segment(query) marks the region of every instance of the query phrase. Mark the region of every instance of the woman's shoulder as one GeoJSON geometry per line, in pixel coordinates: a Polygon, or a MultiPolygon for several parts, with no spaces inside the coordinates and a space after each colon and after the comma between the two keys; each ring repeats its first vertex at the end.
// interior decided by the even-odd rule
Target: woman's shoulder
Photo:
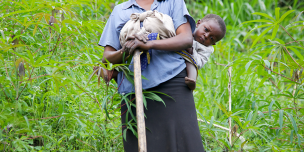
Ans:
{"type": "Polygon", "coordinates": [[[113,15],[120,14],[118,13],[122,11],[124,7],[122,6],[126,6],[124,5],[128,2],[125,2],[121,3],[117,5],[115,5],[112,11],[111,15],[113,15]]]}
{"type": "Polygon", "coordinates": [[[129,9],[132,5],[131,1],[126,1],[128,2],[119,3],[121,4],[116,5],[112,11],[111,16],[123,22],[127,22],[130,18],[130,16],[133,12],[132,13],[132,9],[129,9]]]}

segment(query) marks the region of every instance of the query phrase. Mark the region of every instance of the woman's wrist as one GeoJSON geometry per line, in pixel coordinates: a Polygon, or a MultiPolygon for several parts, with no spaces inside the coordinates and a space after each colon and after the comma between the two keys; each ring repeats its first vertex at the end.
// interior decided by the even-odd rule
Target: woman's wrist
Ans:
{"type": "Polygon", "coordinates": [[[154,41],[148,41],[146,44],[148,48],[148,50],[153,49],[154,49],[155,42],[154,44],[155,39],[154,41]]]}

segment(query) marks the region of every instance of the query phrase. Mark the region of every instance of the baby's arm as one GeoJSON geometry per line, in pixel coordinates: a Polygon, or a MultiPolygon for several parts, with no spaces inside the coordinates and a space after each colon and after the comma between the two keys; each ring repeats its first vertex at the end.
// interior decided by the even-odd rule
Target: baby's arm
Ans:
{"type": "Polygon", "coordinates": [[[198,68],[199,69],[201,69],[208,61],[210,56],[214,51],[214,50],[213,46],[209,46],[207,47],[197,42],[193,42],[197,44],[194,44],[193,57],[196,61],[198,68]]]}

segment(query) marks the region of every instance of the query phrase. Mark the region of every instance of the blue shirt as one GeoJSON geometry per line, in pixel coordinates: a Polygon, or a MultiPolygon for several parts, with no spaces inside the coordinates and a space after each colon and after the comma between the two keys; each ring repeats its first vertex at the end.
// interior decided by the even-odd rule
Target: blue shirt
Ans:
{"type": "MultiPolygon", "coordinates": [[[[142,75],[149,80],[142,80],[142,85],[143,89],[149,89],[169,80],[178,74],[186,67],[184,59],[179,55],[173,51],[169,51],[159,50],[152,49],[152,55],[150,61],[150,63],[145,70],[142,71],[142,75]]],[[[111,46],[117,50],[119,50],[123,47],[120,44],[119,39],[120,31],[127,21],[129,20],[132,13],[141,13],[146,11],[137,4],[135,0],[130,0],[115,6],[105,26],[99,42],[98,44],[104,47],[108,45],[111,46]]],[[[181,25],[187,22],[187,19],[191,25],[192,33],[195,29],[195,23],[194,19],[190,16],[186,7],[184,0],[166,0],[161,2],[154,0],[154,2],[151,6],[151,10],[156,10],[159,12],[169,15],[173,20],[175,30],[181,25]]],[[[120,94],[125,93],[134,92],[134,86],[127,80],[122,72],[120,72],[117,77],[118,91],[120,94]]],[[[133,60],[129,66],[130,71],[134,71],[133,60]]]]}

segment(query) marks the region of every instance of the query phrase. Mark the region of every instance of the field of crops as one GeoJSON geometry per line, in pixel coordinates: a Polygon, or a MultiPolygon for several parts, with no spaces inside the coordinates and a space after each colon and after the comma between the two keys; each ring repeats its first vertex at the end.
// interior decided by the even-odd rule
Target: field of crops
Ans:
{"type": "MultiPolygon", "coordinates": [[[[6,0],[0,3],[0,151],[66,151],[70,150],[91,151],[123,151],[120,115],[120,103],[122,96],[117,93],[117,85],[113,79],[108,85],[95,76],[91,76],[94,66],[101,63],[104,48],[97,45],[104,26],[114,6],[124,1],[121,0],[6,0]]],[[[202,141],[207,151],[303,151],[304,147],[304,56],[304,2],[299,1],[281,0],[268,1],[258,0],[239,0],[235,1],[221,0],[185,0],[190,14],[197,20],[210,13],[219,15],[223,18],[227,26],[226,36],[215,47],[215,51],[206,65],[200,70],[194,95],[202,141]]],[[[113,64],[106,67],[112,68],[113,64]]]]}

